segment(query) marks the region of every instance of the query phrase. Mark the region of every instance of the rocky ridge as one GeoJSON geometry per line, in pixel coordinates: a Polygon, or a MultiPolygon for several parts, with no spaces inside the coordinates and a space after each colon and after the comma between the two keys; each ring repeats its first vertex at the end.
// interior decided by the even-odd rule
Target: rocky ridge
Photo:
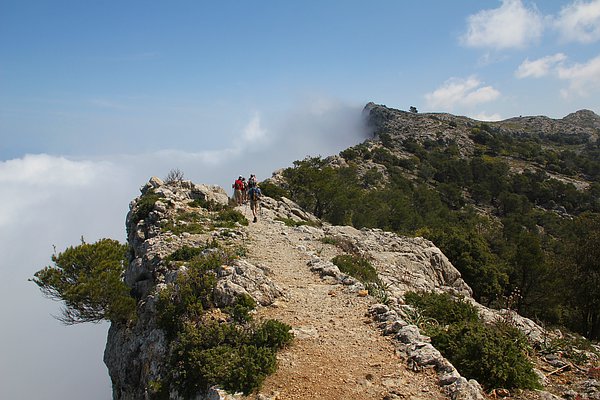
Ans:
{"type": "MultiPolygon", "coordinates": [[[[204,223],[209,224],[211,212],[204,208],[193,208],[188,204],[194,200],[224,205],[228,202],[227,194],[218,187],[195,184],[189,181],[165,183],[154,177],[142,189],[142,195],[152,192],[160,196],[143,219],[134,218],[142,205],[141,197],[131,203],[127,221],[128,240],[131,248],[130,260],[125,279],[138,299],[138,320],[133,326],[111,325],[104,358],[112,380],[114,399],[149,399],[149,387],[164,376],[169,349],[165,334],[156,324],[156,300],[158,295],[185,267],[169,264],[167,257],[182,246],[200,247],[209,240],[217,239],[231,246],[244,246],[249,249],[245,256],[219,268],[216,298],[219,306],[227,306],[239,293],[249,294],[260,304],[255,318],[277,318],[291,325],[297,340],[278,356],[279,370],[266,380],[262,390],[250,398],[263,399],[289,399],[332,398],[356,399],[373,398],[396,399],[481,399],[485,396],[477,382],[465,380],[410,322],[410,313],[402,299],[407,290],[445,291],[470,297],[471,290],[440,250],[426,239],[401,237],[381,230],[359,230],[349,227],[324,225],[290,227],[281,221],[320,222],[288,199],[263,199],[259,222],[246,227],[224,228],[215,227],[195,233],[180,228],[175,234],[168,224],[175,216],[193,211],[205,218],[204,223]],[[325,237],[340,239],[354,251],[369,256],[388,289],[389,305],[377,304],[375,299],[365,295],[363,284],[339,271],[329,260],[344,250],[323,241],[325,237]]],[[[535,341],[543,340],[545,334],[539,326],[524,318],[513,316],[514,320],[535,341]]],[[[496,311],[477,305],[486,319],[501,318],[506,311],[496,311]]],[[[206,398],[241,398],[225,394],[215,388],[206,398]]],[[[243,205],[237,209],[249,217],[249,210],[243,205]]]]}
{"type": "Polygon", "coordinates": [[[558,134],[571,135],[579,135],[585,140],[596,142],[600,133],[600,116],[589,110],[580,110],[570,114],[561,119],[554,119],[543,116],[524,116],[510,118],[502,121],[484,122],[471,119],[471,118],[444,113],[414,113],[390,108],[372,103],[368,103],[364,108],[363,112],[375,137],[379,137],[383,134],[387,134],[397,140],[412,139],[421,143],[426,140],[456,142],[460,149],[469,153],[473,151],[474,143],[469,136],[470,129],[482,124],[486,124],[507,134],[517,136],[526,135],[532,132],[542,132],[546,135],[558,134]]]}

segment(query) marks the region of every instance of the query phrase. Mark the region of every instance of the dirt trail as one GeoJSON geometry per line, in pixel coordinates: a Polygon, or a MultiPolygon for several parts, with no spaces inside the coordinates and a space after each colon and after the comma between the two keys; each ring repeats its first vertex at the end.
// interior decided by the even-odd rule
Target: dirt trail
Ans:
{"type": "Polygon", "coordinates": [[[291,346],[281,352],[278,357],[278,371],[266,380],[260,393],[270,399],[410,399],[414,400],[437,399],[446,399],[437,385],[435,374],[431,371],[415,373],[407,369],[405,362],[396,355],[394,346],[389,338],[383,336],[366,314],[368,307],[375,302],[371,297],[358,297],[356,293],[350,293],[341,285],[322,280],[314,273],[309,270],[307,250],[319,253],[322,258],[330,258],[338,249],[315,241],[305,240],[305,234],[296,229],[290,228],[265,216],[249,226],[248,259],[254,264],[269,268],[272,272],[271,278],[288,293],[287,299],[280,299],[272,306],[259,309],[257,318],[275,318],[291,325],[295,330],[296,338],[291,346]]]}

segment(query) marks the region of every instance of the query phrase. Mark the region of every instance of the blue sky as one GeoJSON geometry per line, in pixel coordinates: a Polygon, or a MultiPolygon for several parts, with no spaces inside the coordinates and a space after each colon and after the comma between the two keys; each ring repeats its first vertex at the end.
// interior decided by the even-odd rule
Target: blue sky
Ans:
{"type": "Polygon", "coordinates": [[[564,1],[547,0],[379,1],[60,1],[0,0],[0,196],[4,204],[0,210],[0,274],[0,317],[4,328],[0,332],[0,375],[7,378],[0,388],[0,398],[75,399],[110,399],[110,383],[101,359],[107,324],[65,328],[49,316],[58,312],[60,306],[43,298],[27,278],[48,263],[53,250],[77,244],[82,235],[90,242],[106,236],[124,240],[124,221],[129,201],[139,194],[138,188],[152,175],[164,177],[171,168],[180,168],[190,180],[228,187],[235,175],[256,173],[261,179],[307,155],[330,155],[365,139],[359,113],[368,101],[406,110],[413,105],[421,112],[450,112],[488,121],[523,115],[546,115],[557,119],[582,108],[600,111],[600,0],[564,1]],[[40,376],[40,385],[31,385],[32,376],[40,376]]]}

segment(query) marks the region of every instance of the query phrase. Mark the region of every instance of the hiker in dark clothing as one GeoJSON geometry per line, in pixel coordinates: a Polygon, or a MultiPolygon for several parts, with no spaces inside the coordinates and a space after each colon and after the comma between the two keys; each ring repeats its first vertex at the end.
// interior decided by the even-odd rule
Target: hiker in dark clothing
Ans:
{"type": "Polygon", "coordinates": [[[250,207],[252,211],[253,215],[253,222],[257,222],[257,212],[260,205],[260,199],[262,194],[260,189],[255,181],[253,185],[251,185],[249,180],[248,197],[250,201],[250,207]]]}
{"type": "Polygon", "coordinates": [[[248,180],[248,186],[249,188],[254,187],[258,184],[257,179],[255,175],[253,174],[251,174],[249,179],[248,180]]]}
{"type": "Polygon", "coordinates": [[[242,177],[242,182],[243,186],[242,191],[242,202],[245,204],[248,200],[248,185],[246,181],[245,177],[242,177]]]}

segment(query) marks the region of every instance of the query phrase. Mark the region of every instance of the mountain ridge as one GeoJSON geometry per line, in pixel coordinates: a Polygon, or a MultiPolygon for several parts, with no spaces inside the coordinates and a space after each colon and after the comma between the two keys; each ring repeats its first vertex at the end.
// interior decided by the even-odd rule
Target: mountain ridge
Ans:
{"type": "MultiPolygon", "coordinates": [[[[486,395],[477,382],[463,378],[410,322],[402,297],[407,290],[426,290],[447,291],[470,298],[470,289],[440,250],[425,239],[403,237],[379,230],[359,230],[346,226],[318,225],[319,221],[286,198],[278,200],[264,197],[257,224],[210,228],[213,223],[215,204],[228,204],[227,194],[218,187],[197,184],[187,181],[167,183],[153,177],[142,190],[142,196],[132,201],[128,221],[128,235],[132,253],[125,279],[139,298],[139,315],[134,327],[113,323],[110,329],[104,358],[113,380],[113,399],[177,398],[184,399],[174,386],[160,393],[156,388],[166,383],[169,372],[169,339],[157,324],[157,304],[161,292],[175,284],[177,275],[185,274],[186,265],[169,261],[171,254],[180,249],[201,246],[216,239],[225,247],[244,245],[248,250],[246,254],[218,267],[216,293],[221,308],[241,293],[251,295],[259,305],[255,319],[277,318],[291,324],[296,340],[278,356],[279,371],[267,379],[259,391],[248,396],[235,395],[213,388],[202,399],[317,399],[322,397],[352,399],[376,398],[391,399],[483,399],[486,395]],[[389,305],[379,304],[371,297],[366,297],[363,283],[343,273],[328,260],[335,255],[345,253],[349,249],[371,258],[385,284],[389,305]],[[149,193],[158,196],[140,219],[140,209],[149,193]],[[201,231],[194,224],[201,219],[204,227],[201,231]],[[345,243],[343,247],[333,244],[336,240],[345,243]],[[191,206],[198,201],[205,207],[191,206]]],[[[512,315],[535,342],[542,342],[547,334],[531,320],[512,315]]],[[[476,305],[490,322],[502,317],[502,313],[476,305]]],[[[247,206],[239,206],[236,211],[249,217],[247,206]]],[[[212,315],[220,321],[223,315],[218,311],[212,315]]]]}
{"type": "MultiPolygon", "coordinates": [[[[532,116],[492,124],[447,114],[414,114],[369,103],[365,108],[374,137],[355,147],[323,160],[315,157],[278,172],[262,184],[265,193],[258,222],[245,227],[240,215],[250,216],[247,205],[228,211],[229,196],[219,187],[195,184],[189,181],[164,182],[154,177],[141,189],[141,196],[132,201],[127,219],[128,242],[131,250],[125,280],[138,300],[138,320],[133,325],[112,324],[104,357],[113,383],[113,399],[219,399],[245,398],[239,394],[227,394],[214,386],[204,395],[202,386],[188,386],[195,374],[171,364],[178,339],[170,338],[160,322],[161,299],[165,293],[178,296],[179,278],[188,275],[194,259],[174,261],[174,253],[230,251],[236,254],[215,266],[214,309],[207,309],[200,320],[189,320],[200,329],[204,323],[226,323],[238,299],[249,295],[258,306],[255,318],[277,318],[290,325],[296,339],[277,356],[280,369],[265,379],[262,389],[247,395],[248,399],[381,398],[390,399],[485,399],[487,395],[476,381],[467,379],[433,346],[430,338],[422,335],[414,308],[405,303],[405,294],[411,291],[447,293],[465,299],[488,324],[505,321],[525,334],[534,348],[547,348],[548,342],[563,339],[562,332],[546,330],[510,307],[493,309],[477,302],[467,281],[478,277],[479,271],[465,269],[464,260],[458,260],[462,273],[448,260],[456,257],[448,241],[443,251],[422,235],[446,240],[476,240],[469,245],[489,252],[485,239],[464,238],[459,230],[443,231],[434,224],[438,218],[456,219],[450,212],[460,212],[465,221],[479,218],[467,208],[477,201],[489,202],[478,211],[502,209],[504,213],[522,206],[523,211],[532,212],[524,204],[527,193],[513,199],[497,191],[507,185],[483,187],[491,192],[448,191],[449,197],[435,200],[433,190],[440,179],[452,179],[476,172],[478,167],[501,173],[510,171],[512,178],[522,175],[528,179],[553,180],[529,170],[555,165],[554,174],[582,183],[577,191],[585,194],[595,187],[594,165],[574,166],[559,163],[561,158],[551,158],[557,143],[567,140],[583,152],[597,142],[596,115],[584,110],[568,115],[564,121],[532,116]],[[393,217],[393,223],[406,223],[410,217],[398,204],[371,218],[369,208],[383,203],[370,203],[368,196],[382,194],[391,183],[414,191],[411,205],[422,214],[410,227],[423,234],[413,238],[374,227],[373,221],[393,217]],[[341,271],[332,261],[336,256],[349,255],[369,260],[377,274],[377,289],[341,271]],[[510,152],[524,140],[530,148],[514,157],[510,152]],[[345,189],[337,179],[353,177],[357,181],[345,189]],[[366,199],[367,203],[355,211],[351,199],[366,199]],[[462,172],[449,175],[445,163],[462,172]],[[471,173],[470,156],[479,161],[471,173]],[[335,202],[349,207],[340,213],[335,202]],[[323,219],[340,218],[332,226],[323,219]],[[348,225],[358,223],[360,230],[348,225]]],[[[593,379],[577,372],[579,367],[552,352],[535,358],[535,373],[548,391],[508,391],[512,399],[557,399],[556,394],[572,397],[585,392],[588,398],[600,398],[593,379]],[[563,373],[572,380],[568,386],[559,383],[563,373]]],[[[500,280],[495,283],[474,281],[478,299],[491,303],[502,282],[502,269],[482,276],[500,280]]],[[[540,212],[553,212],[565,221],[581,212],[581,205],[569,205],[556,196],[556,203],[539,203],[540,212]]],[[[499,261],[486,253],[468,268],[490,267],[499,261]]],[[[540,230],[535,226],[527,226],[523,241],[510,246],[526,246],[540,230]]],[[[593,363],[598,362],[597,350],[577,350],[593,363]]],[[[492,238],[493,223],[481,223],[475,227],[492,238]]],[[[570,183],[554,184],[556,195],[569,188],[570,183]]],[[[498,219],[506,227],[509,221],[500,213],[498,219]]]]}

